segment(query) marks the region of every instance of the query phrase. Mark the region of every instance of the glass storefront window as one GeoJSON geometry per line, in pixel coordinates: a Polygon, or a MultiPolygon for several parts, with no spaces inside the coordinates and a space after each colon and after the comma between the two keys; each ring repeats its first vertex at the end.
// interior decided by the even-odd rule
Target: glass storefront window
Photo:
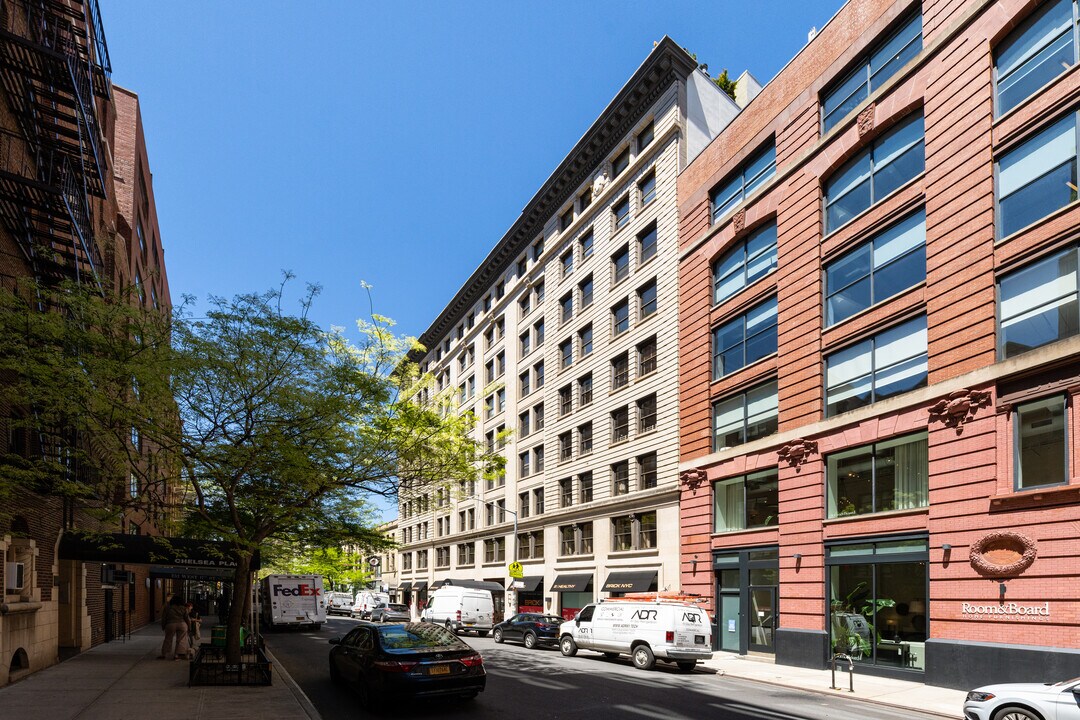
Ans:
{"type": "Polygon", "coordinates": [[[923,507],[928,504],[928,449],[926,432],[828,455],[827,509],[829,518],[923,507]]]}

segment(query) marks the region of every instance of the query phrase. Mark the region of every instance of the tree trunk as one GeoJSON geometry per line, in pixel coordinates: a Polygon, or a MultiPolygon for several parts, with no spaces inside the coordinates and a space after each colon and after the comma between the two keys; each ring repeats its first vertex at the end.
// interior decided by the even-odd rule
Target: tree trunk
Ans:
{"type": "MultiPolygon", "coordinates": [[[[244,623],[250,603],[252,585],[251,560],[250,552],[238,552],[238,563],[234,573],[233,589],[227,621],[226,644],[225,648],[226,662],[230,664],[236,664],[241,662],[241,649],[240,628],[244,623]]],[[[249,632],[254,629],[248,628],[249,632]]]]}

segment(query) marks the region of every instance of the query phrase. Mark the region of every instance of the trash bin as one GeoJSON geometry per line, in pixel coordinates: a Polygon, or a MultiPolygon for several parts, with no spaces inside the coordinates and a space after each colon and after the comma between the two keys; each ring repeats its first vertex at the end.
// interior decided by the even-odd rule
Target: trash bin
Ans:
{"type": "MultiPolygon", "coordinates": [[[[223,625],[213,627],[211,645],[219,647],[225,647],[226,643],[226,638],[227,626],[223,625]]],[[[240,633],[240,644],[243,645],[246,639],[247,632],[245,627],[241,626],[240,633]]]]}

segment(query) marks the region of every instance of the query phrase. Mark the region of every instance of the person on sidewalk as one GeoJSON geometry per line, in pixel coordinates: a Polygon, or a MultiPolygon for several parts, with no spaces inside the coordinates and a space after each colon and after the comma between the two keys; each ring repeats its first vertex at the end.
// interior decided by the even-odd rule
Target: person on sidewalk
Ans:
{"type": "Polygon", "coordinates": [[[178,595],[174,595],[164,610],[162,616],[162,625],[165,635],[159,659],[174,660],[184,658],[188,655],[188,638],[189,626],[186,602],[178,595]]]}
{"type": "Polygon", "coordinates": [[[189,628],[188,638],[189,644],[189,658],[194,659],[195,651],[201,640],[201,626],[202,618],[199,612],[190,600],[187,604],[189,628]]]}

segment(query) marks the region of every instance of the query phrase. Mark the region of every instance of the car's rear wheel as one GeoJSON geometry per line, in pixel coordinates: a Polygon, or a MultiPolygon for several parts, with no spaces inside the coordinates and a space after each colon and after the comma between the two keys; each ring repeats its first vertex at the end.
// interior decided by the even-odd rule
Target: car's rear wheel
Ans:
{"type": "Polygon", "coordinates": [[[576,643],[572,637],[567,634],[560,639],[560,649],[563,655],[568,657],[572,657],[576,655],[578,650],[576,643]]]}
{"type": "Polygon", "coordinates": [[[675,663],[679,669],[684,672],[690,672],[694,670],[697,664],[696,661],[679,661],[675,663]]]}
{"type": "Polygon", "coordinates": [[[445,628],[452,633],[454,633],[455,632],[454,627],[451,621],[447,620],[445,623],[445,628]]]}
{"type": "Polygon", "coordinates": [[[496,628],[493,632],[493,639],[495,643],[503,643],[503,634],[501,628],[496,628]]]}
{"type": "Polygon", "coordinates": [[[537,638],[535,634],[531,632],[527,632],[524,636],[524,646],[528,649],[535,649],[537,642],[537,638]]]}
{"type": "Polygon", "coordinates": [[[1044,720],[1041,716],[1033,711],[1024,708],[1013,706],[1007,706],[999,709],[993,716],[993,720],[1044,720]]]}
{"type": "Polygon", "coordinates": [[[638,669],[645,670],[650,670],[654,669],[656,661],[653,653],[648,645],[641,644],[634,648],[632,652],[633,663],[638,669]]]}

